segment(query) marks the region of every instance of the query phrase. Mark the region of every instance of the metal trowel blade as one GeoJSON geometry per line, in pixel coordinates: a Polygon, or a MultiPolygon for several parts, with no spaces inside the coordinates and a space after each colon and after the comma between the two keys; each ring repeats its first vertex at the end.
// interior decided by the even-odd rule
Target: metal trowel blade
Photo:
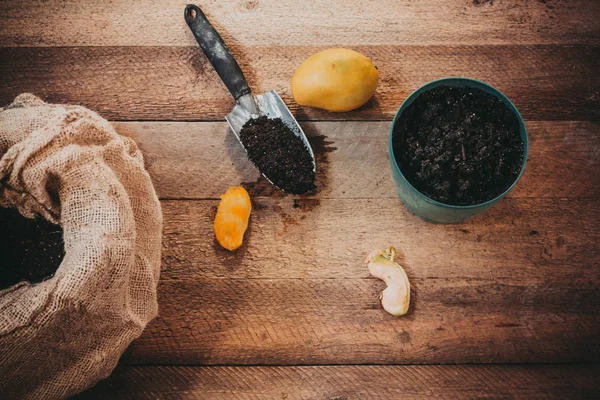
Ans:
{"type": "MultiPolygon", "coordinates": [[[[244,124],[250,119],[265,115],[270,118],[280,118],[292,131],[296,136],[300,137],[311,155],[313,166],[313,170],[316,174],[316,163],[313,151],[304,132],[286,105],[278,94],[273,90],[266,93],[257,95],[250,94],[242,97],[236,102],[236,106],[226,117],[226,119],[239,142],[242,143],[239,134],[244,124]]],[[[267,176],[262,175],[272,183],[267,176]]]]}

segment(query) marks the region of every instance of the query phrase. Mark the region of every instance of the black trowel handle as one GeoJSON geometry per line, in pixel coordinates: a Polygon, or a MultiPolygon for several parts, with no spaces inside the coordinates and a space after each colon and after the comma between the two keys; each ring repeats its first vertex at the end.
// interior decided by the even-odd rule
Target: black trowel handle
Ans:
{"type": "Polygon", "coordinates": [[[251,91],[239,66],[221,37],[215,29],[210,23],[200,8],[194,5],[188,4],[185,9],[185,19],[201,48],[235,99],[237,100],[242,96],[250,93],[251,91]]]}

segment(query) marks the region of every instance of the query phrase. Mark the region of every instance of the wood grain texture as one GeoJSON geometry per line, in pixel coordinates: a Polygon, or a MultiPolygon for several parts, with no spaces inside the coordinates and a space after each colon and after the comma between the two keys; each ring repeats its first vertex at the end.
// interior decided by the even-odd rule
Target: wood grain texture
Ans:
{"type": "Polygon", "coordinates": [[[124,361],[134,364],[353,364],[598,361],[600,354],[600,328],[599,233],[597,229],[600,203],[597,199],[568,200],[548,199],[507,199],[485,215],[459,226],[430,225],[410,215],[398,200],[322,200],[310,209],[294,208],[292,199],[260,199],[256,204],[245,246],[234,255],[216,247],[210,227],[216,201],[162,201],[165,221],[162,282],[159,286],[160,314],[128,351],[124,361]],[[412,284],[411,312],[404,318],[391,317],[380,308],[378,294],[385,286],[380,280],[370,279],[363,259],[369,251],[391,244],[396,245],[412,284]]]}
{"type": "Polygon", "coordinates": [[[155,399],[159,398],[180,399],[255,399],[259,398],[278,399],[408,399],[433,398],[470,399],[476,398],[495,399],[517,398],[522,399],[571,399],[594,398],[600,389],[597,378],[600,371],[598,364],[576,364],[572,365],[479,365],[427,366],[355,366],[331,367],[119,367],[110,378],[92,389],[80,395],[75,399],[155,399]]]}
{"type": "Polygon", "coordinates": [[[600,358],[600,323],[598,319],[600,291],[597,279],[579,279],[575,278],[524,280],[508,277],[504,279],[418,278],[410,268],[412,287],[410,313],[401,318],[388,315],[379,305],[378,294],[386,285],[373,279],[206,279],[162,281],[159,287],[159,316],[150,323],[140,338],[129,347],[122,360],[124,364],[193,365],[285,365],[414,364],[571,362],[598,362],[600,358]]]}
{"type": "MultiPolygon", "coordinates": [[[[374,3],[367,0],[351,1],[304,1],[300,7],[294,0],[263,0],[217,1],[196,1],[228,42],[247,46],[264,45],[307,45],[340,46],[394,44],[442,44],[587,43],[598,44],[600,40],[600,11],[584,0],[561,1],[557,0],[534,1],[520,0],[485,2],[480,6],[470,0],[435,1],[421,0],[417,3],[409,1],[381,0],[374,3]]],[[[187,0],[168,1],[152,0],[114,0],[110,2],[50,0],[25,1],[5,0],[0,2],[0,46],[188,46],[195,43],[182,17],[187,0]]]]}
{"type": "Polygon", "coordinates": [[[402,263],[413,277],[438,279],[453,278],[478,279],[511,279],[524,283],[535,283],[548,277],[559,281],[574,278],[597,282],[600,265],[600,230],[600,199],[567,200],[563,199],[517,199],[507,198],[485,213],[459,225],[436,225],[427,223],[412,215],[398,199],[355,199],[321,200],[263,199],[255,200],[249,228],[243,247],[234,254],[222,249],[215,242],[212,227],[217,201],[162,201],[164,221],[162,279],[181,280],[208,278],[262,278],[269,279],[292,278],[367,278],[369,274],[362,260],[374,249],[394,245],[399,249],[402,263]]]}
{"type": "MultiPolygon", "coordinates": [[[[533,46],[361,46],[356,48],[371,58],[380,70],[380,83],[374,98],[359,110],[347,113],[332,113],[298,106],[293,102],[289,85],[293,72],[304,59],[323,48],[310,46],[264,47],[231,47],[254,90],[257,94],[274,88],[280,93],[299,120],[390,120],[403,100],[415,89],[433,79],[450,76],[466,76],[476,78],[495,86],[511,98],[527,120],[600,120],[600,82],[596,77],[596,71],[600,70],[600,47],[537,45],[533,46]]],[[[7,104],[21,92],[32,92],[51,102],[64,102],[84,105],[112,120],[222,120],[233,107],[233,100],[199,48],[195,47],[110,47],[0,48],[0,104],[7,104]]]]}
{"type": "MultiPolygon", "coordinates": [[[[256,183],[260,175],[247,158],[244,151],[225,122],[174,123],[160,122],[122,122],[113,124],[118,132],[134,139],[140,147],[159,196],[164,199],[182,198],[193,199],[217,198],[230,186],[244,183],[253,198],[267,196],[284,196],[263,180],[256,183]]],[[[318,191],[310,198],[398,198],[390,171],[388,153],[388,141],[390,122],[303,122],[302,127],[309,137],[318,160],[318,191]]],[[[581,198],[600,197],[600,122],[589,122],[528,121],[526,124],[530,140],[529,158],[525,174],[509,196],[515,198],[531,197],[550,198],[581,198]]]]}

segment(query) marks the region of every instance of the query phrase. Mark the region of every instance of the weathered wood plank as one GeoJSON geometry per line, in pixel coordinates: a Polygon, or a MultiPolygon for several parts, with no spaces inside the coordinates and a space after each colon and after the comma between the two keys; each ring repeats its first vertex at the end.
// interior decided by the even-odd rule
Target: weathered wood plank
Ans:
{"type": "MultiPolygon", "coordinates": [[[[275,195],[283,195],[265,182],[256,185],[259,174],[249,161],[225,122],[178,123],[156,122],[122,122],[113,124],[119,133],[133,138],[143,151],[147,166],[159,195],[162,199],[185,198],[218,198],[228,186],[246,183],[252,197],[275,195]]],[[[311,141],[318,160],[318,190],[312,198],[396,198],[395,186],[389,169],[388,144],[390,122],[303,122],[302,126],[311,141]]],[[[527,126],[530,139],[530,150],[526,173],[510,195],[515,198],[530,197],[556,197],[561,198],[600,197],[600,122],[527,121],[527,126]]]]}
{"type": "Polygon", "coordinates": [[[210,228],[215,201],[162,201],[165,220],[162,282],[159,287],[160,314],[128,352],[125,361],[134,364],[298,364],[536,362],[598,361],[600,326],[599,230],[600,200],[508,199],[485,215],[461,226],[430,225],[410,216],[398,200],[323,200],[311,209],[293,208],[292,200],[260,199],[256,205],[245,247],[232,254],[217,248],[210,228]],[[394,318],[380,309],[378,296],[385,284],[369,277],[363,259],[370,250],[390,244],[398,245],[401,260],[412,282],[412,309],[406,318],[394,318]]]}
{"type": "MultiPolygon", "coordinates": [[[[600,70],[600,46],[543,46],[363,46],[356,49],[371,57],[382,73],[376,97],[359,110],[347,113],[333,113],[296,106],[293,102],[289,83],[294,70],[307,57],[324,47],[232,47],[253,89],[257,93],[273,89],[278,91],[300,120],[324,120],[391,119],[402,101],[416,88],[433,79],[450,76],[468,76],[483,80],[497,87],[513,100],[527,120],[600,120],[600,82],[596,77],[596,71],[600,70]]],[[[21,92],[32,92],[52,102],[67,102],[84,105],[113,120],[221,120],[233,108],[233,100],[209,63],[197,47],[114,47],[0,48],[0,104],[6,104],[21,92]]]]}
{"type": "Polygon", "coordinates": [[[597,280],[600,266],[600,229],[600,199],[569,200],[561,199],[519,199],[507,198],[485,213],[460,225],[438,225],[427,223],[412,215],[398,199],[293,200],[289,199],[259,199],[254,201],[254,207],[244,246],[234,254],[220,248],[215,242],[212,225],[217,201],[163,201],[164,224],[162,278],[177,280],[208,278],[367,278],[369,274],[362,260],[374,249],[394,244],[401,253],[401,261],[412,277],[431,278],[513,279],[520,282],[534,282],[549,277],[557,280],[573,278],[597,280]]]}
{"type": "MultiPolygon", "coordinates": [[[[294,0],[253,0],[220,2],[204,0],[194,2],[201,7],[228,42],[247,46],[262,45],[301,45],[350,46],[358,44],[453,44],[600,43],[600,11],[584,0],[572,0],[567,3],[551,0],[536,2],[521,0],[480,2],[455,0],[441,2],[430,0],[411,1],[381,0],[375,3],[365,0],[348,2],[343,0],[303,2],[301,6],[294,0]]],[[[168,1],[144,0],[133,2],[126,0],[115,0],[108,2],[44,0],[24,1],[5,0],[0,2],[0,46],[188,46],[193,44],[193,39],[182,16],[187,0],[168,1]]]]}
{"type": "Polygon", "coordinates": [[[243,399],[258,398],[281,399],[386,399],[441,398],[463,399],[482,398],[556,399],[594,398],[600,389],[597,378],[600,371],[598,364],[574,364],[570,365],[506,365],[394,366],[238,367],[136,367],[119,366],[110,378],[75,399],[151,399],[162,398],[243,399]]]}
{"type": "MultiPolygon", "coordinates": [[[[415,278],[413,270],[409,272],[412,276],[412,309],[402,318],[389,315],[379,306],[378,293],[386,286],[375,279],[208,279],[164,281],[159,285],[160,314],[129,348],[123,359],[124,364],[195,365],[254,365],[409,364],[554,362],[597,362],[600,356],[600,320],[600,290],[597,279],[578,279],[565,275],[562,279],[548,278],[535,281],[508,277],[503,279],[415,278]]],[[[290,262],[283,267],[294,268],[290,262]]]]}

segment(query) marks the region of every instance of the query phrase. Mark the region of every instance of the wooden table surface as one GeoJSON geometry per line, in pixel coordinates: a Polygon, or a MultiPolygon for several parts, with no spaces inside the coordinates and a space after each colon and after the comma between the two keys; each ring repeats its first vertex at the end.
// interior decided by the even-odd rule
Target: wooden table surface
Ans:
{"type": "Polygon", "coordinates": [[[80,398],[285,398],[336,399],[424,397],[593,397],[600,392],[600,171],[600,3],[582,0],[310,1],[277,0],[199,1],[201,7],[228,43],[256,93],[276,88],[301,122],[318,156],[318,193],[311,197],[285,196],[261,180],[223,120],[234,102],[199,48],[182,17],[186,1],[132,0],[92,1],[0,1],[0,105],[7,105],[18,93],[31,92],[51,102],[82,104],[114,122],[117,131],[137,140],[163,206],[164,222],[162,269],[159,291],[160,314],[125,354],[113,375],[80,398]],[[460,225],[432,225],[410,214],[397,197],[388,165],[387,139],[393,114],[409,93],[428,81],[447,76],[469,76],[494,85],[512,99],[525,118],[530,137],[530,153],[524,177],[508,197],[486,213],[460,225]],[[347,113],[332,113],[296,106],[290,94],[290,79],[296,67],[309,55],[332,46],[357,49],[372,59],[381,73],[377,94],[363,109],[347,113]],[[371,250],[395,244],[413,286],[411,309],[402,319],[384,313],[377,298],[385,283],[370,277],[363,260],[371,250]],[[217,247],[211,227],[219,196],[229,185],[246,185],[255,205],[245,245],[234,254],[217,247]]]}

